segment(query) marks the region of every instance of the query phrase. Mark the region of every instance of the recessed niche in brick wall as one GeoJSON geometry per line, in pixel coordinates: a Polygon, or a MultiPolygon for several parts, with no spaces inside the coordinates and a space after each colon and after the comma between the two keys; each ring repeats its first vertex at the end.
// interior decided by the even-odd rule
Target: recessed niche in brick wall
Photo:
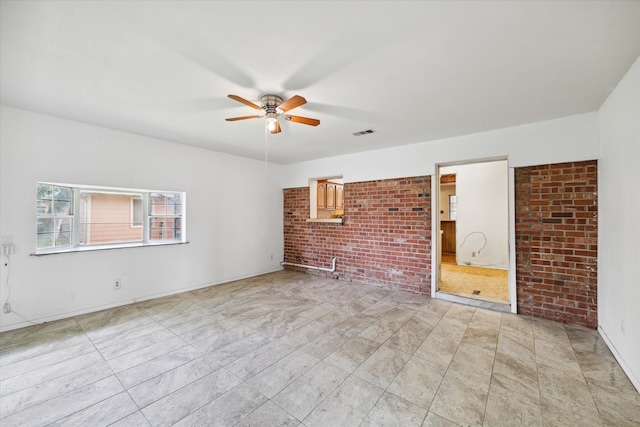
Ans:
{"type": "Polygon", "coordinates": [[[338,279],[376,285],[394,289],[429,295],[431,278],[431,213],[430,176],[350,183],[344,185],[344,224],[306,222],[309,215],[309,187],[284,189],[284,261],[308,265],[330,267],[332,255],[338,259],[335,273],[302,269],[311,274],[321,274],[332,278],[334,273],[338,279]]]}

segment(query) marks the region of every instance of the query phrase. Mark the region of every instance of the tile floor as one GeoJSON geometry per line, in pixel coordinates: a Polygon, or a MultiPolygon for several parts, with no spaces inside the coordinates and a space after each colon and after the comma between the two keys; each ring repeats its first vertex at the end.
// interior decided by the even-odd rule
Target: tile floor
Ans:
{"type": "Polygon", "coordinates": [[[1,427],[54,425],[179,426],[448,426],[486,425],[490,426],[545,425],[555,426],[640,425],[640,397],[595,331],[386,290],[287,271],[280,272],[5,333],[0,335],[0,423],[1,427]]]}

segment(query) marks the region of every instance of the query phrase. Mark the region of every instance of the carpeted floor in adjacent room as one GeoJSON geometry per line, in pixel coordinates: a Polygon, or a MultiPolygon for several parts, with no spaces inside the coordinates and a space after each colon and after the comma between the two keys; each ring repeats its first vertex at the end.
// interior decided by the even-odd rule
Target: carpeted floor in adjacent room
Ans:
{"type": "Polygon", "coordinates": [[[455,264],[455,257],[452,264],[451,260],[443,256],[443,261],[441,264],[441,281],[439,291],[456,295],[472,298],[480,299],[493,302],[504,303],[509,303],[508,290],[508,271],[504,270],[455,264]]]}

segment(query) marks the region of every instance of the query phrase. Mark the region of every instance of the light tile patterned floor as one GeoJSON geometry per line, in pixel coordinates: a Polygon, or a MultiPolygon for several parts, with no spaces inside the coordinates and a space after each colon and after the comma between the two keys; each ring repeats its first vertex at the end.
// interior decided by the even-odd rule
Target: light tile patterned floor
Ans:
{"type": "Polygon", "coordinates": [[[640,424],[640,397],[595,331],[386,290],[287,271],[280,272],[5,333],[0,335],[0,424],[4,427],[57,425],[178,426],[454,426],[479,425],[620,426],[640,424]]]}

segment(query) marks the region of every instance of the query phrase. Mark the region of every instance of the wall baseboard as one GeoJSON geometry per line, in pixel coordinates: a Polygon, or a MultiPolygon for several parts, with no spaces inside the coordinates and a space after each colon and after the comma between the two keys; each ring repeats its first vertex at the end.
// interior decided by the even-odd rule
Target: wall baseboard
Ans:
{"type": "Polygon", "coordinates": [[[640,379],[636,377],[631,369],[625,361],[603,329],[601,325],[598,326],[598,331],[600,335],[604,341],[625,373],[635,388],[640,394],[640,379]]]}
{"type": "Polygon", "coordinates": [[[229,278],[215,282],[209,282],[193,285],[163,293],[147,295],[130,299],[123,300],[118,302],[84,309],[31,319],[7,325],[0,326],[0,333],[23,328],[42,324],[104,310],[123,306],[140,302],[173,295],[213,286],[219,285],[283,270],[282,266],[275,269],[271,269],[247,275],[229,278]]]}

